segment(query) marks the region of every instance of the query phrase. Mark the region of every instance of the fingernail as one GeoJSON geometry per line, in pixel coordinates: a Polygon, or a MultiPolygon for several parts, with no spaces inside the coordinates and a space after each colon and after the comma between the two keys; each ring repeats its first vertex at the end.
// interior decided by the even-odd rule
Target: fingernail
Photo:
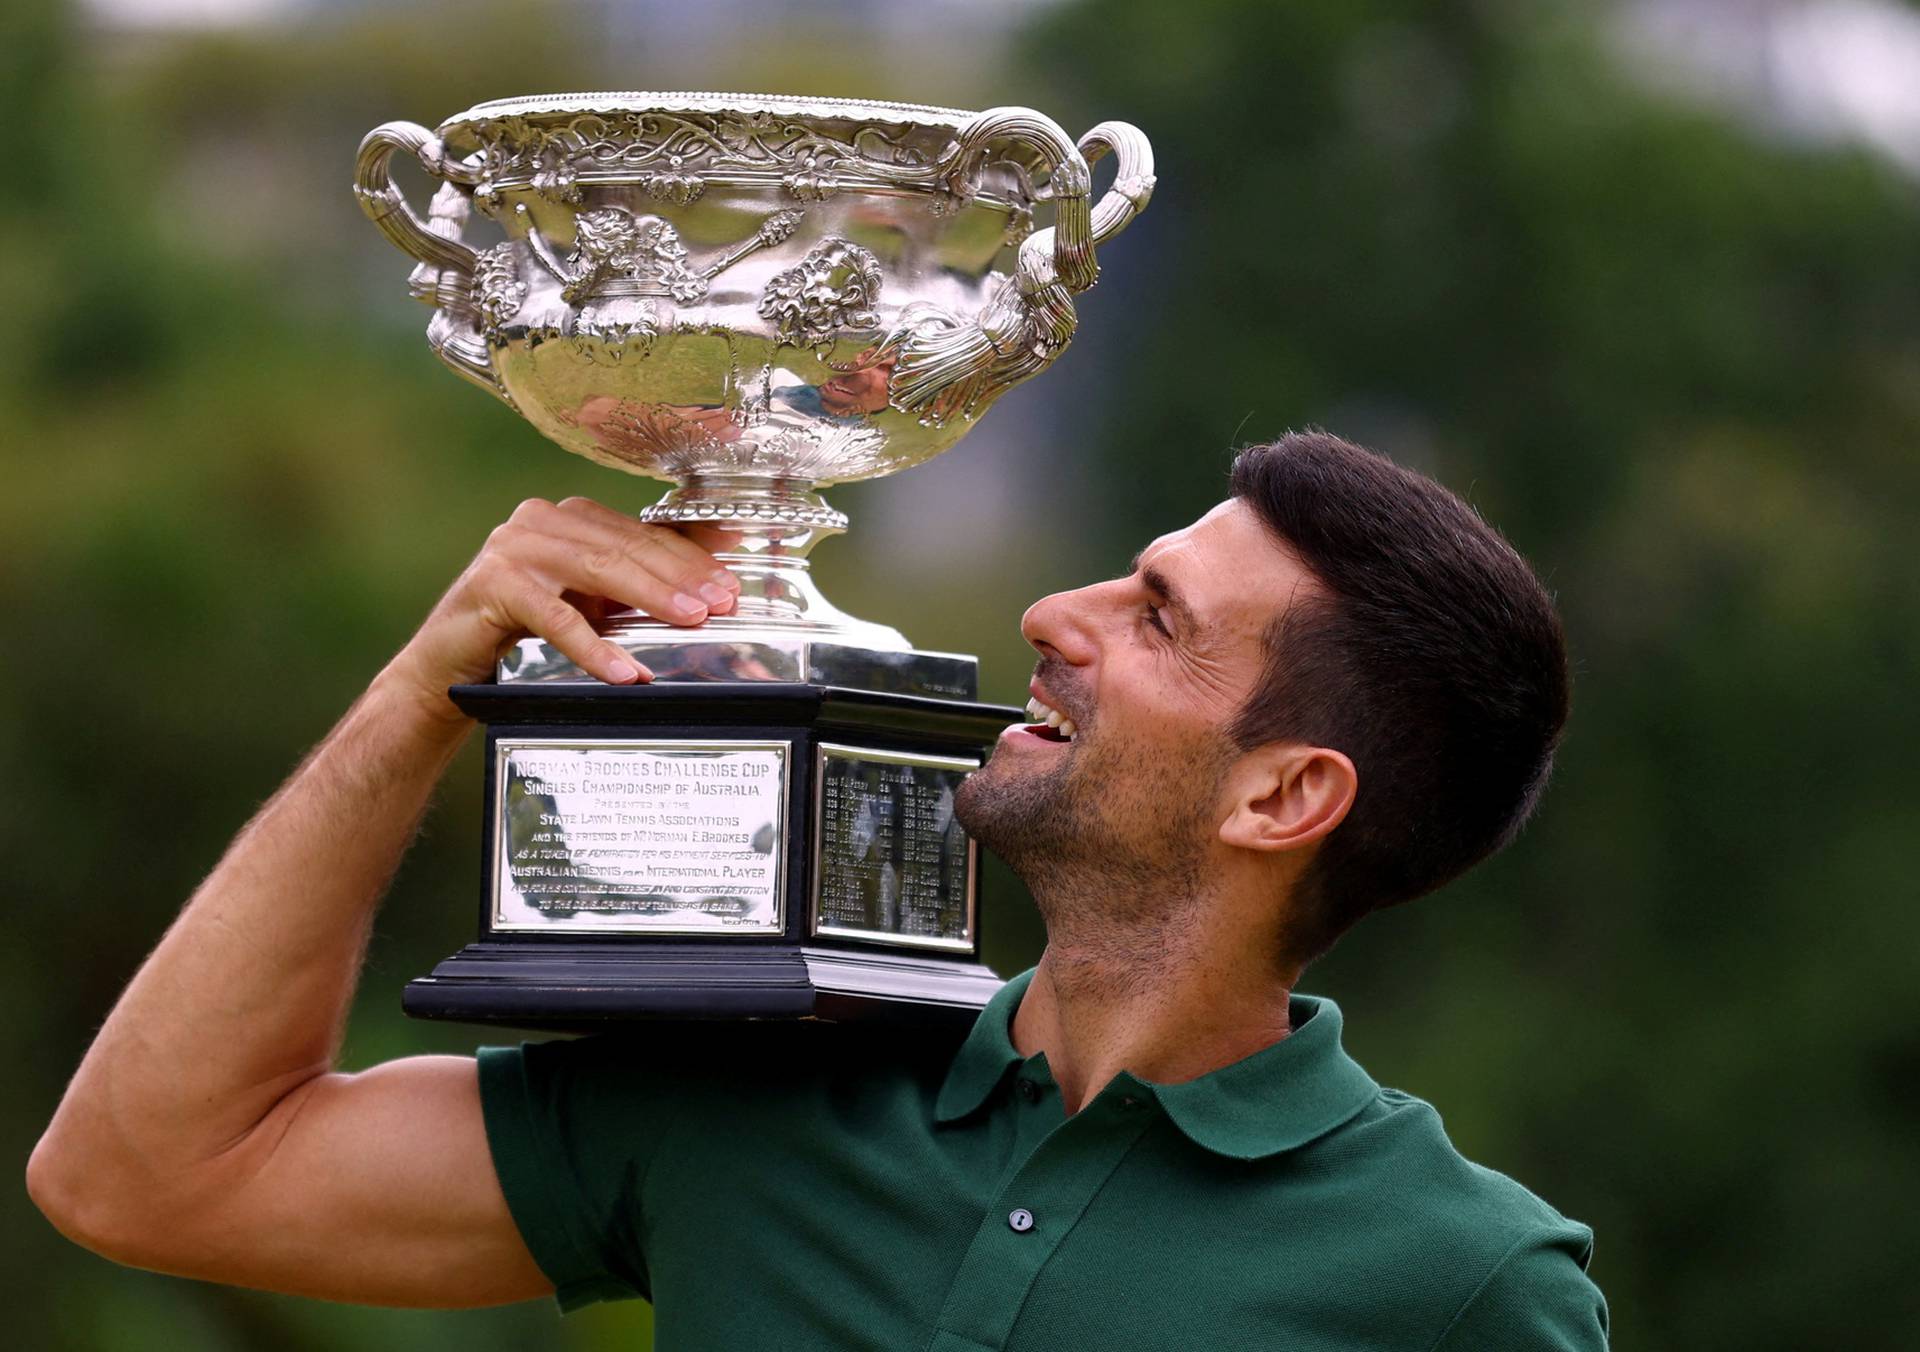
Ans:
{"type": "Polygon", "coordinates": [[[609,664],[609,670],[616,683],[630,683],[639,679],[642,674],[642,669],[633,663],[624,659],[617,659],[609,664]]]}
{"type": "Polygon", "coordinates": [[[670,603],[675,610],[690,617],[701,614],[706,610],[706,606],[699,600],[692,596],[685,593],[675,593],[670,603]]]}
{"type": "Polygon", "coordinates": [[[724,606],[734,599],[735,593],[712,582],[701,583],[698,589],[700,594],[710,607],[724,606]]]}
{"type": "Polygon", "coordinates": [[[741,587],[740,580],[731,570],[723,569],[714,575],[714,581],[720,586],[735,594],[739,592],[741,587]]]}

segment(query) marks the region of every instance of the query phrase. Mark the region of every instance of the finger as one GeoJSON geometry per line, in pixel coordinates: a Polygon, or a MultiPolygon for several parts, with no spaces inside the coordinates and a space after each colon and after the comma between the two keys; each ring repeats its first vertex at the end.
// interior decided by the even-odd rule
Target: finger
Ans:
{"type": "MultiPolygon", "coordinates": [[[[710,554],[717,555],[736,550],[744,537],[741,533],[702,523],[676,523],[673,529],[710,554]]],[[[742,589],[741,576],[728,566],[720,583],[730,593],[731,599],[725,603],[712,605],[712,614],[736,614],[742,589]]]]}
{"type": "Polygon", "coordinates": [[[556,509],[572,522],[595,532],[609,532],[614,539],[623,541],[640,536],[653,537],[694,566],[704,566],[712,573],[715,584],[738,592],[739,579],[713,559],[714,554],[736,548],[742,539],[742,534],[705,523],[676,523],[671,526],[649,525],[585,497],[572,497],[558,504],[556,509]]]}
{"type": "MultiPolygon", "coordinates": [[[[536,499],[525,502],[496,534],[495,544],[529,532],[576,541],[585,550],[617,550],[660,578],[678,584],[673,591],[701,603],[712,614],[733,613],[741,588],[740,578],[713,558],[711,549],[736,546],[742,537],[737,533],[708,526],[697,527],[701,540],[689,539],[683,527],[658,526],[641,522],[583,497],[572,497],[557,505],[536,499]]],[[[679,614],[668,614],[660,607],[673,605],[671,591],[654,604],[626,597],[618,608],[631,604],[669,622],[697,623],[704,618],[681,605],[679,614]]],[[[592,571],[603,577],[615,570],[600,566],[592,571]]],[[[540,556],[550,562],[552,555],[543,550],[540,556]]]]}
{"type": "Polygon", "coordinates": [[[568,589],[561,592],[561,599],[579,611],[596,631],[603,630],[608,614],[619,604],[603,597],[568,589]]]}
{"type": "Polygon", "coordinates": [[[663,551],[666,556],[678,558],[687,568],[713,573],[717,581],[724,571],[707,552],[670,527],[644,523],[584,497],[575,496],[556,504],[538,498],[522,502],[495,535],[509,538],[523,531],[575,540],[586,546],[615,546],[636,554],[663,551]]]}
{"type": "Polygon", "coordinates": [[[574,522],[597,532],[607,532],[617,539],[652,538],[692,565],[704,566],[721,578],[731,576],[711,558],[717,547],[729,548],[738,543],[739,534],[701,525],[698,537],[684,522],[669,526],[644,523],[588,498],[574,496],[558,504],[557,510],[574,522]]]}
{"type": "Polygon", "coordinates": [[[708,523],[676,523],[674,529],[711,554],[718,554],[736,550],[743,538],[742,533],[725,529],[708,523]]]}
{"type": "Polygon", "coordinates": [[[600,637],[583,614],[536,579],[522,574],[497,598],[516,626],[544,640],[585,671],[608,684],[629,684],[652,679],[652,674],[617,645],[600,637]]]}
{"type": "Polygon", "coordinates": [[[733,594],[708,581],[705,570],[694,571],[650,535],[626,540],[580,540],[530,530],[516,532],[502,545],[515,567],[533,573],[547,583],[557,600],[563,591],[603,596],[672,624],[693,625],[705,620],[713,606],[731,602],[733,594]]]}

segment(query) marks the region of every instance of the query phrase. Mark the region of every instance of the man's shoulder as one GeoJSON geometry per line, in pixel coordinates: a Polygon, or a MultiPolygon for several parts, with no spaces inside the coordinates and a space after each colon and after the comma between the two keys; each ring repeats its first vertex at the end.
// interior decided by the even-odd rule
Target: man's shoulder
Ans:
{"type": "Polygon", "coordinates": [[[1379,1342],[1390,1343],[1417,1328],[1446,1348],[1604,1347],[1605,1305],[1587,1272],[1593,1234],[1512,1177],[1469,1160],[1454,1144],[1434,1107],[1409,1093],[1376,1086],[1360,1108],[1336,1128],[1296,1150],[1271,1158],[1256,1226],[1272,1235],[1277,1262],[1313,1267],[1329,1309],[1350,1311],[1370,1300],[1379,1342]],[[1294,1241],[1303,1230],[1316,1238],[1304,1254],[1294,1241]],[[1562,1341],[1534,1339],[1540,1330],[1553,1330],[1562,1341]]]}
{"type": "Polygon", "coordinates": [[[1391,1181],[1395,1207],[1409,1220],[1444,1228],[1485,1245],[1501,1246],[1529,1233],[1562,1231],[1580,1235],[1589,1246],[1592,1233],[1511,1176],[1471,1160],[1456,1147],[1434,1105],[1405,1091],[1382,1086],[1360,1112],[1318,1144],[1331,1160],[1340,1160],[1358,1177],[1391,1181]]]}

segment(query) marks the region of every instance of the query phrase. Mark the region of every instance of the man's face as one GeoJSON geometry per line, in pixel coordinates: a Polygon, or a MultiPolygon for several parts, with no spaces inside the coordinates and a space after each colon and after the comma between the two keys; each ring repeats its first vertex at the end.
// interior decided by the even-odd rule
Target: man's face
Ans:
{"type": "Polygon", "coordinates": [[[1229,806],[1222,793],[1225,774],[1238,755],[1227,730],[1264,669],[1266,628],[1296,596],[1315,584],[1243,503],[1230,499],[1191,526],[1151,542],[1125,577],[1041,599],[1023,616],[1022,633],[1041,656],[1029,693],[1070,722],[1070,740],[1038,723],[1006,730],[985,767],[967,779],[955,801],[960,820],[975,837],[1008,861],[1044,901],[1047,895],[1194,893],[1229,806]]]}

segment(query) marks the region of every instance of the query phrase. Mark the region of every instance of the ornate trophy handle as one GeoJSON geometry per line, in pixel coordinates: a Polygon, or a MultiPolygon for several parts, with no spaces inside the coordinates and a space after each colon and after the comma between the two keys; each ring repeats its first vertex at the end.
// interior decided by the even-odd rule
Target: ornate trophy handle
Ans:
{"type": "Polygon", "coordinates": [[[478,325],[474,302],[474,276],[481,256],[459,238],[471,208],[471,192],[458,165],[448,159],[442,142],[427,128],[404,120],[375,127],[362,141],[356,159],[354,193],[364,212],[394,245],[419,262],[408,280],[411,295],[436,309],[427,331],[430,348],[450,369],[512,406],[512,401],[493,370],[486,341],[478,325]],[[391,177],[391,158],[401,149],[414,156],[430,175],[443,180],[424,223],[414,212],[391,177]]]}
{"type": "Polygon", "coordinates": [[[1139,129],[1124,121],[1107,121],[1093,128],[1080,139],[1078,149],[1090,166],[1111,151],[1116,157],[1116,174],[1113,184],[1093,208],[1091,222],[1092,240],[1097,245],[1123,230],[1149,203],[1155,184],[1153,152],[1148,139],[1139,129]]]}
{"type": "Polygon", "coordinates": [[[390,160],[396,151],[405,150],[418,159],[425,171],[436,178],[449,179],[444,146],[430,130],[412,122],[396,121],[380,125],[364,137],[356,158],[355,194],[364,212],[395,246],[422,263],[472,276],[477,264],[477,252],[456,239],[434,231],[415,214],[392,179],[390,160]]]}
{"type": "Polygon", "coordinates": [[[961,131],[947,156],[949,184],[960,194],[969,191],[968,179],[989,145],[1013,143],[1036,153],[1049,168],[1046,194],[1055,204],[1054,225],[1033,234],[1021,245],[1015,270],[989,302],[969,321],[936,309],[907,314],[875,351],[874,362],[890,362],[889,401],[894,408],[916,414],[924,425],[940,426],[955,417],[971,420],[1006,389],[1046,368],[1068,344],[1078,324],[1071,296],[1090,288],[1099,277],[1094,245],[1120,231],[1147,205],[1154,184],[1152,150],[1145,136],[1127,122],[1105,122],[1090,131],[1077,147],[1056,122],[1033,110],[1005,106],[980,113],[961,131]],[[1091,176],[1087,161],[1111,152],[1116,158],[1118,176],[1096,206],[1090,206],[1091,176]]]}
{"type": "Polygon", "coordinates": [[[1024,272],[1034,265],[1049,269],[1050,277],[1076,293],[1092,286],[1098,275],[1089,203],[1091,176],[1084,158],[1060,125],[1037,111],[1019,107],[996,107],[980,113],[960,131],[949,155],[954,165],[953,180],[968,176],[990,145],[1012,143],[1039,154],[1049,170],[1048,190],[1055,207],[1055,225],[1034,234],[1020,251],[1020,269],[1024,272]]]}

